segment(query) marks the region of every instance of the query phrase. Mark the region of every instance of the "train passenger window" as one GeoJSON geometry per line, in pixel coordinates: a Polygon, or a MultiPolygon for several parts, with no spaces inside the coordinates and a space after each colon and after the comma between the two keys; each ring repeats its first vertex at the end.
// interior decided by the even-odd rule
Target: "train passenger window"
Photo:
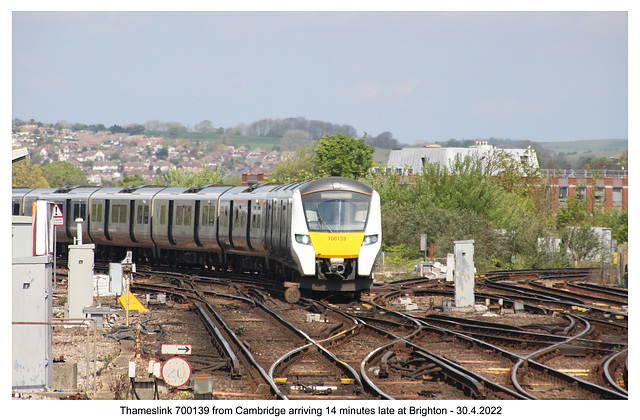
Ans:
{"type": "Polygon", "coordinates": [[[126,223],[127,221],[127,206],[125,205],[113,205],[112,208],[112,223],[126,223]]]}
{"type": "Polygon", "coordinates": [[[184,225],[191,225],[192,219],[192,207],[190,206],[184,206],[184,225]]]}
{"type": "Polygon", "coordinates": [[[182,225],[183,223],[183,218],[184,206],[178,206],[176,210],[176,225],[182,225]]]}
{"type": "Polygon", "coordinates": [[[149,206],[147,205],[139,205],[137,211],[137,223],[140,224],[148,224],[149,222],[149,206]]]}
{"type": "Polygon", "coordinates": [[[102,204],[97,204],[93,203],[91,207],[91,211],[90,218],[91,222],[101,222],[102,220],[102,211],[103,209],[102,204]]]}
{"type": "Polygon", "coordinates": [[[12,215],[19,215],[20,213],[20,204],[18,203],[13,203],[13,208],[12,215]]]}
{"type": "Polygon", "coordinates": [[[127,221],[127,205],[120,205],[120,223],[126,223],[127,221]]]}
{"type": "Polygon", "coordinates": [[[228,208],[225,208],[223,212],[223,216],[221,218],[223,222],[222,224],[224,227],[228,227],[229,216],[228,213],[228,208]]]}
{"type": "Polygon", "coordinates": [[[204,206],[202,210],[202,219],[201,224],[202,226],[206,226],[208,225],[209,213],[209,208],[208,206],[204,206]]]}
{"type": "Polygon", "coordinates": [[[166,205],[164,205],[160,207],[160,224],[162,225],[166,224],[166,205]]]}
{"type": "Polygon", "coordinates": [[[77,219],[78,218],[82,218],[84,221],[86,218],[86,204],[80,204],[76,203],[75,205],[74,203],[73,214],[73,220],[77,219]]]}
{"type": "Polygon", "coordinates": [[[215,224],[216,211],[216,207],[214,206],[210,206],[209,217],[209,224],[210,226],[214,226],[215,224]]]}

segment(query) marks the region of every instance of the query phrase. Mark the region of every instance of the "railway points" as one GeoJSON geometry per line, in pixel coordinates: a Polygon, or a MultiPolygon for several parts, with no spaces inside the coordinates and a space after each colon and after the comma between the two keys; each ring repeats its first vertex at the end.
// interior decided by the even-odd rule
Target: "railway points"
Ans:
{"type": "MultiPolygon", "coordinates": [[[[184,399],[195,398],[193,380],[172,388],[158,379],[149,387],[150,361],[166,362],[174,354],[163,354],[162,349],[188,344],[192,354],[181,355],[195,374],[211,379],[210,398],[230,400],[473,400],[477,399],[510,400],[627,399],[628,370],[627,363],[628,335],[625,290],[615,287],[590,287],[583,272],[574,272],[575,278],[558,280],[555,290],[539,289],[540,277],[553,277],[548,271],[518,276],[514,273],[494,273],[477,280],[476,307],[463,311],[442,304],[453,295],[452,286],[443,279],[421,279],[378,285],[358,300],[332,295],[304,297],[294,304],[287,301],[283,290],[248,277],[212,271],[160,272],[139,267],[131,290],[150,311],[134,315],[131,327],[125,329],[122,317],[107,318],[97,338],[97,375],[83,368],[85,354],[77,337],[61,328],[54,329],[54,351],[57,359],[78,363],[78,385],[71,393],[94,399],[184,399]],[[136,364],[136,377],[127,382],[114,362],[123,354],[136,364]],[[516,301],[523,301],[522,309],[513,309],[516,301]],[[97,392],[90,392],[94,380],[97,392]]],[[[100,297],[102,306],[116,305],[114,297],[100,297]]],[[[64,295],[64,281],[55,294],[57,304],[64,295]]],[[[60,398],[52,392],[41,398],[60,398]]]]}

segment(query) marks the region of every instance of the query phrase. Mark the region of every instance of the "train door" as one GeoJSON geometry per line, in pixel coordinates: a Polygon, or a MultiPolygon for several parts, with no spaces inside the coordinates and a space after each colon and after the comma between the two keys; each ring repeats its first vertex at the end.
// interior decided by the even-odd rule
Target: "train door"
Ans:
{"type": "Polygon", "coordinates": [[[86,228],[83,233],[83,240],[88,240],[89,222],[87,215],[87,204],[83,202],[71,202],[71,200],[67,200],[67,205],[68,207],[72,205],[73,209],[73,217],[69,221],[67,225],[67,232],[70,238],[73,238],[77,236],[77,227],[75,221],[78,219],[82,219],[86,228]]]}
{"type": "MultiPolygon", "coordinates": [[[[283,211],[284,215],[283,219],[285,220],[284,238],[285,250],[289,250],[291,247],[290,239],[291,235],[291,222],[290,217],[291,211],[290,206],[291,208],[291,200],[287,198],[284,202],[284,206],[283,211]]],[[[285,251],[288,256],[290,253],[289,251],[285,251]]]]}
{"type": "Polygon", "coordinates": [[[135,200],[130,200],[129,207],[129,235],[132,242],[137,242],[136,238],[135,237],[134,225],[135,221],[135,200]]]}
{"type": "Polygon", "coordinates": [[[174,200],[169,200],[168,211],[168,219],[167,217],[168,224],[168,229],[167,231],[169,243],[173,245],[176,245],[176,243],[173,236],[173,222],[174,204],[174,200]]]}
{"type": "Polygon", "coordinates": [[[105,236],[108,241],[112,241],[112,238],[109,231],[109,225],[110,205],[110,200],[106,198],[105,203],[104,224],[104,232],[105,236]]]}
{"type": "Polygon", "coordinates": [[[229,203],[228,218],[227,217],[228,225],[228,230],[226,233],[228,236],[229,243],[231,247],[231,248],[235,248],[233,241],[233,237],[234,217],[234,202],[232,199],[229,203]]]}
{"type": "Polygon", "coordinates": [[[199,200],[195,200],[194,217],[194,240],[197,246],[201,247],[202,246],[203,246],[200,239],[200,223],[201,201],[199,200]]]}
{"type": "Polygon", "coordinates": [[[285,253],[286,241],[286,201],[281,199],[279,208],[280,212],[280,222],[278,231],[279,245],[280,253],[283,254],[285,253]]]}
{"type": "Polygon", "coordinates": [[[271,199],[267,199],[265,204],[266,208],[265,218],[264,239],[266,248],[269,252],[273,252],[272,241],[271,243],[272,229],[272,208],[271,199]]]}
{"type": "Polygon", "coordinates": [[[71,199],[67,199],[65,207],[66,207],[65,224],[65,233],[68,239],[73,239],[73,237],[71,231],[71,225],[75,218],[72,218],[72,212],[71,199]]]}
{"type": "Polygon", "coordinates": [[[246,205],[247,209],[245,221],[246,228],[245,229],[246,242],[249,249],[253,250],[251,243],[252,211],[252,202],[249,200],[246,205]]]}

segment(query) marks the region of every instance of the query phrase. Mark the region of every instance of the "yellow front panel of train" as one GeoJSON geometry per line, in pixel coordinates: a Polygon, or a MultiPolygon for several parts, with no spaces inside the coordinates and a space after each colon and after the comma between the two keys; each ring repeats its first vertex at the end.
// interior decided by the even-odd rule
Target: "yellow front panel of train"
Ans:
{"type": "Polygon", "coordinates": [[[347,258],[357,258],[364,238],[364,232],[333,233],[323,232],[310,232],[309,235],[317,258],[332,258],[336,257],[347,258]]]}

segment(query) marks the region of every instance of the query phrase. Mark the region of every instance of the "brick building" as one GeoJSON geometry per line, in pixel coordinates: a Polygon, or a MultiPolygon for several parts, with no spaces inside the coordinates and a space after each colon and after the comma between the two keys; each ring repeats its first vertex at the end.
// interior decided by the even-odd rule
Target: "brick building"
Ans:
{"type": "Polygon", "coordinates": [[[587,200],[589,211],[596,207],[613,208],[628,210],[628,171],[565,171],[543,170],[543,174],[547,180],[556,208],[562,205],[568,198],[573,197],[583,200],[587,200]]]}

